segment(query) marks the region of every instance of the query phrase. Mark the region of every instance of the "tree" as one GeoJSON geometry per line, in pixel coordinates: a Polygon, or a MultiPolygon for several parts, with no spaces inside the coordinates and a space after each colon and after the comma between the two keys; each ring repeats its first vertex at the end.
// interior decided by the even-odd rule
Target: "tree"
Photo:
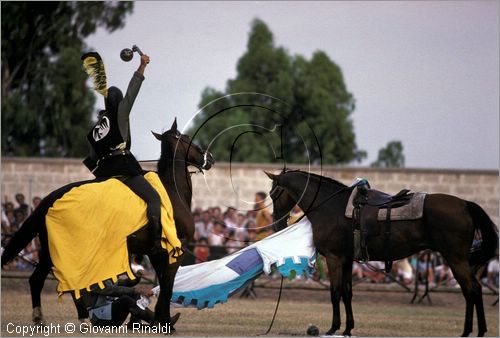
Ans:
{"type": "Polygon", "coordinates": [[[95,100],[94,93],[86,86],[87,76],[82,70],[80,57],[86,48],[84,39],[96,31],[96,27],[103,27],[110,32],[123,27],[126,14],[132,11],[133,2],[1,2],[2,49],[1,64],[2,80],[1,92],[2,104],[2,155],[21,156],[84,156],[88,149],[86,135],[91,125],[91,118],[95,100]]]}
{"type": "Polygon", "coordinates": [[[385,167],[387,168],[392,167],[396,167],[396,168],[405,166],[405,158],[403,152],[403,146],[401,141],[390,141],[385,148],[380,149],[379,151],[377,160],[370,165],[373,167],[385,167]]]}
{"type": "Polygon", "coordinates": [[[299,163],[346,163],[366,157],[366,153],[357,149],[353,127],[350,116],[355,107],[353,95],[346,89],[341,69],[322,51],[315,52],[310,61],[300,55],[292,56],[282,47],[275,47],[272,33],[264,22],[258,19],[253,21],[246,52],[237,62],[237,76],[233,79],[229,79],[224,93],[208,87],[203,92],[199,107],[201,111],[195,118],[189,132],[204,148],[209,146],[219,161],[275,162],[284,159],[288,162],[299,163]]]}

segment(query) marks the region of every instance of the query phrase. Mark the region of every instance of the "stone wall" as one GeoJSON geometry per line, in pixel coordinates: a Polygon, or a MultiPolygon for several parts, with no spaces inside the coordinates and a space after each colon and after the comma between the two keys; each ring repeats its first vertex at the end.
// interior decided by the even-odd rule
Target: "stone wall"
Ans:
{"type": "MultiPolygon", "coordinates": [[[[363,177],[369,180],[372,187],[390,193],[395,193],[404,188],[432,193],[447,193],[476,202],[481,205],[498,225],[499,215],[499,178],[498,171],[486,170],[450,170],[428,169],[378,169],[374,168],[323,166],[322,174],[336,179],[348,185],[357,177],[363,177]]],[[[233,206],[241,210],[252,209],[255,191],[269,192],[271,184],[263,170],[278,173],[280,169],[279,165],[259,164],[239,164],[217,163],[213,169],[202,174],[193,174],[193,207],[204,208],[217,205],[222,207],[233,206]]],[[[22,158],[3,157],[1,165],[2,178],[1,185],[3,201],[6,195],[12,200],[17,192],[24,193],[27,199],[34,196],[42,196],[63,185],[75,181],[89,179],[93,177],[83,165],[80,160],[70,159],[22,158]]],[[[143,164],[144,169],[155,169],[155,163],[143,164]]],[[[290,168],[308,170],[306,166],[290,166],[290,168]]],[[[312,172],[320,173],[320,168],[311,167],[312,172]]]]}

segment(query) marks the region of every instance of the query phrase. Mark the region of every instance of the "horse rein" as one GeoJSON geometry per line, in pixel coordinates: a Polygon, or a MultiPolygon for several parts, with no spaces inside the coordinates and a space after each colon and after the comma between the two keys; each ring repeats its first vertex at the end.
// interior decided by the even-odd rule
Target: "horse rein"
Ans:
{"type": "MultiPolygon", "coordinates": [[[[198,173],[202,173],[204,175],[203,167],[204,167],[209,163],[208,158],[208,151],[204,151],[202,148],[195,144],[190,140],[189,142],[182,138],[184,135],[177,131],[176,135],[168,135],[177,139],[178,141],[177,143],[181,142],[187,145],[188,149],[192,147],[193,148],[203,155],[203,164],[199,164],[188,161],[187,160],[171,159],[171,161],[176,162],[183,162],[190,166],[194,166],[198,171],[189,171],[190,175],[198,173]]],[[[159,160],[141,160],[140,162],[156,162],[159,160]]],[[[176,148],[177,150],[177,145],[176,148]]]]}
{"type": "MultiPolygon", "coordinates": [[[[327,197],[327,198],[317,205],[308,209],[307,212],[309,212],[316,209],[320,207],[324,204],[329,200],[337,195],[346,191],[354,187],[346,186],[333,193],[327,197]]],[[[314,201],[313,202],[314,204],[314,201]]]]}

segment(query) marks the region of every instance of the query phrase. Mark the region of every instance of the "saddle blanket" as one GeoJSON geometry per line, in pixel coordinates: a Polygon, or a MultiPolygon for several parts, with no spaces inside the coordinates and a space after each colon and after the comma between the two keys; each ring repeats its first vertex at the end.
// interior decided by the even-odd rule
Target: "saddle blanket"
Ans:
{"type": "MultiPolygon", "coordinates": [[[[426,194],[421,192],[415,192],[412,197],[409,203],[403,206],[396,208],[392,208],[391,211],[390,219],[395,221],[400,220],[413,220],[422,218],[423,214],[423,206],[426,194]]],[[[353,205],[353,201],[355,197],[358,192],[357,186],[352,192],[346,207],[345,216],[348,218],[352,218],[354,206],[353,205]]],[[[387,209],[379,209],[377,220],[382,221],[386,220],[387,213],[387,209]]]]}
{"type": "MultiPolygon", "coordinates": [[[[103,281],[110,279],[115,283],[119,275],[127,274],[130,279],[136,279],[130,268],[127,244],[127,236],[138,230],[148,223],[146,212],[146,203],[123,183],[113,178],[102,182],[90,183],[73,188],[54,203],[46,215],[46,221],[50,254],[53,264],[53,272],[58,281],[57,291],[61,294],[65,292],[74,291],[76,298],[80,298],[80,290],[85,289],[90,290],[91,286],[97,284],[100,288],[104,288],[103,281]]],[[[175,226],[172,206],[168,195],[157,174],[150,171],[144,176],[161,197],[162,246],[170,252],[169,259],[172,264],[182,251],[175,226]]]]}
{"type": "MultiPolygon", "coordinates": [[[[174,281],[173,294],[171,301],[174,306],[205,308],[213,308],[215,304],[227,302],[228,298],[251,282],[263,273],[270,275],[273,267],[284,277],[289,278],[299,275],[312,273],[316,256],[316,250],[313,243],[311,223],[305,216],[301,221],[234,253],[220,259],[179,268],[174,281]]],[[[159,293],[159,285],[152,290],[157,297],[159,293]]]]}

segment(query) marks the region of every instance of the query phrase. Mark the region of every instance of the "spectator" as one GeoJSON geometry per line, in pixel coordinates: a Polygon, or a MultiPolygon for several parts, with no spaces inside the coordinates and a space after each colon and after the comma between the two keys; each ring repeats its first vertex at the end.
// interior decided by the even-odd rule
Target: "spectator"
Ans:
{"type": "Polygon", "coordinates": [[[7,220],[8,220],[9,227],[10,229],[10,233],[14,232],[16,231],[12,228],[14,224],[15,226],[16,220],[16,219],[15,215],[14,210],[6,210],[5,212],[7,220]]]}
{"type": "Polygon", "coordinates": [[[272,226],[272,215],[267,209],[264,202],[268,195],[264,192],[257,192],[255,195],[255,210],[257,211],[256,218],[256,230],[257,234],[256,239],[257,241],[262,239],[268,236],[273,233],[272,226]]]}
{"type": "Polygon", "coordinates": [[[2,204],[1,213],[1,225],[2,233],[10,233],[10,222],[8,218],[4,208],[2,204]]]}
{"type": "Polygon", "coordinates": [[[240,213],[238,213],[237,218],[237,225],[235,229],[235,237],[240,241],[245,241],[247,236],[247,230],[245,224],[247,220],[244,214],[240,213]]]}
{"type": "Polygon", "coordinates": [[[211,260],[218,259],[224,257],[227,253],[225,247],[225,243],[224,224],[217,220],[214,224],[213,231],[208,238],[208,242],[210,246],[210,254],[209,259],[211,260]]]}
{"type": "Polygon", "coordinates": [[[456,284],[453,274],[451,270],[442,257],[438,256],[436,258],[436,265],[434,269],[434,271],[435,277],[434,275],[436,285],[445,284],[445,286],[452,286],[456,284]]]}
{"type": "Polygon", "coordinates": [[[424,252],[419,255],[419,258],[417,262],[417,269],[416,278],[419,278],[419,281],[423,282],[424,284],[426,280],[427,280],[430,287],[434,287],[435,286],[434,281],[434,274],[431,262],[429,261],[430,257],[430,255],[428,252],[424,252]]]}
{"type": "Polygon", "coordinates": [[[404,285],[408,285],[412,283],[413,281],[413,269],[409,262],[407,258],[404,259],[400,260],[399,260],[395,262],[394,267],[396,271],[398,278],[402,281],[404,285]]]}
{"type": "Polygon", "coordinates": [[[246,241],[253,242],[256,240],[256,225],[254,220],[248,220],[246,223],[245,227],[246,231],[246,241]],[[249,233],[252,232],[252,234],[249,233]]]}
{"type": "Polygon", "coordinates": [[[201,222],[201,215],[203,211],[201,208],[197,207],[197,209],[196,207],[192,213],[193,217],[193,220],[195,224],[195,232],[196,230],[196,224],[200,222],[201,222]]]}
{"type": "Polygon", "coordinates": [[[19,270],[30,270],[34,269],[35,266],[38,261],[38,251],[35,245],[34,241],[30,241],[28,245],[20,252],[20,256],[23,257],[16,260],[16,268],[19,270]]]}
{"type": "Polygon", "coordinates": [[[203,237],[201,237],[198,241],[194,249],[195,260],[195,264],[196,264],[208,261],[209,259],[210,254],[210,250],[208,246],[208,242],[207,238],[203,237]]]}
{"type": "Polygon", "coordinates": [[[19,206],[14,210],[16,211],[20,210],[19,211],[23,212],[24,216],[26,217],[29,213],[29,207],[25,202],[25,198],[24,194],[20,193],[15,194],[15,198],[19,206]]]}
{"type": "Polygon", "coordinates": [[[498,253],[495,258],[494,258],[488,263],[487,270],[487,279],[488,285],[493,286],[497,288],[499,287],[499,260],[498,253]]]}
{"type": "Polygon", "coordinates": [[[209,211],[203,211],[201,214],[201,219],[199,222],[195,223],[195,239],[206,238],[207,238],[212,234],[213,228],[213,224],[211,215],[209,211]]]}
{"type": "Polygon", "coordinates": [[[472,251],[480,250],[482,241],[482,237],[481,232],[476,229],[475,233],[474,234],[474,238],[472,244],[472,251]]]}
{"type": "Polygon", "coordinates": [[[212,233],[210,233],[208,237],[208,241],[209,245],[214,246],[223,246],[225,243],[224,226],[222,222],[218,221],[216,221],[213,227],[213,229],[212,233]]]}
{"type": "Polygon", "coordinates": [[[353,262],[352,273],[352,277],[354,282],[362,280],[364,277],[364,270],[361,264],[355,261],[353,262]]]}
{"type": "Polygon", "coordinates": [[[256,241],[257,235],[254,224],[251,220],[250,222],[247,223],[247,226],[249,223],[254,225],[252,226],[254,227],[248,227],[247,230],[247,244],[251,244],[257,241],[257,239],[256,241]]]}
{"type": "Polygon", "coordinates": [[[12,223],[15,223],[14,206],[12,202],[7,202],[3,205],[3,209],[5,214],[6,224],[7,222],[9,227],[10,227],[12,223]]]}
{"type": "Polygon", "coordinates": [[[385,279],[385,274],[382,272],[386,265],[382,262],[376,261],[369,261],[369,266],[367,265],[363,265],[363,275],[364,277],[368,277],[370,279],[371,283],[380,283],[384,281],[385,279]]]}
{"type": "Polygon", "coordinates": [[[256,210],[248,210],[246,214],[246,218],[249,222],[250,220],[255,221],[256,215],[257,214],[256,210]]]}
{"type": "Polygon", "coordinates": [[[247,237],[247,233],[243,227],[242,230],[244,231],[235,231],[240,228],[235,229],[229,229],[227,237],[226,246],[228,254],[229,253],[233,253],[241,249],[246,246],[247,237]]]}
{"type": "Polygon", "coordinates": [[[21,226],[25,219],[25,214],[22,210],[18,208],[19,209],[15,209],[14,214],[14,220],[15,221],[11,222],[11,231],[14,232],[18,230],[21,226]]]}
{"type": "Polygon", "coordinates": [[[210,208],[210,213],[212,218],[214,222],[217,221],[223,221],[223,216],[221,212],[221,208],[217,206],[215,207],[210,208]]]}
{"type": "Polygon", "coordinates": [[[32,202],[32,211],[37,208],[40,203],[42,199],[38,196],[34,196],[36,197],[33,197],[32,202]]]}
{"type": "Polygon", "coordinates": [[[224,218],[224,221],[226,225],[229,229],[233,229],[237,228],[238,222],[238,218],[236,210],[234,207],[228,207],[226,214],[224,218]]]}

